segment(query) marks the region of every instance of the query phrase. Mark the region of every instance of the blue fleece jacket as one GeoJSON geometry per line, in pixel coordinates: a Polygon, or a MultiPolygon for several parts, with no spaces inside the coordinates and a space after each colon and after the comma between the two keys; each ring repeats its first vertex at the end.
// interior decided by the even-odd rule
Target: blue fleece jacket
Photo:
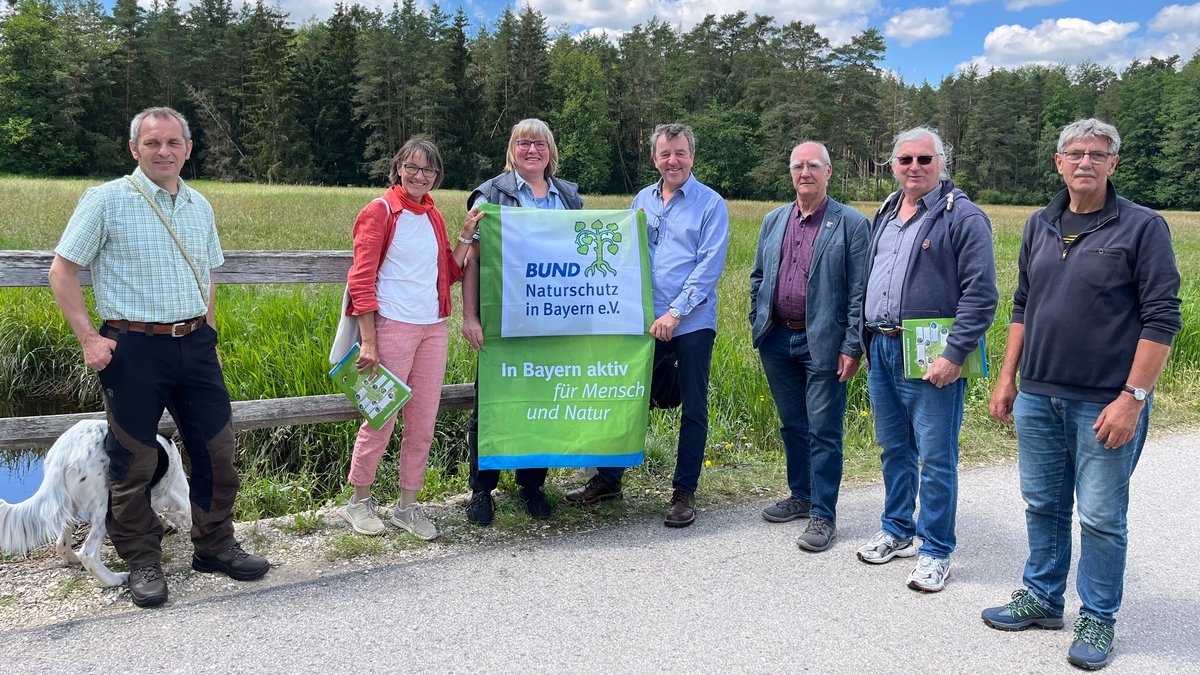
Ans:
{"type": "Polygon", "coordinates": [[[1032,214],[1026,223],[1019,258],[1019,275],[1013,303],[1012,322],[1024,324],[1024,343],[1020,366],[1020,389],[1031,393],[1101,403],[1111,402],[1123,390],[1140,338],[1169,345],[1182,327],[1180,280],[1167,223],[1158,213],[1118,196],[1109,181],[1105,205],[1094,223],[1069,244],[1063,242],[1058,223],[1069,202],[1069,191],[1063,190],[1044,208],[1032,214]]]}
{"type": "MultiPolygon", "coordinates": [[[[938,188],[940,197],[916,224],[919,228],[909,259],[901,300],[900,317],[906,319],[951,317],[955,320],[942,355],[959,366],[976,348],[993,321],[998,300],[991,224],[985,213],[949,180],[943,180],[938,188]]],[[[867,274],[868,280],[882,229],[903,194],[898,191],[887,198],[876,214],[872,224],[871,243],[867,274]]],[[[869,344],[872,334],[863,330],[864,353],[869,354],[869,344]]]]}

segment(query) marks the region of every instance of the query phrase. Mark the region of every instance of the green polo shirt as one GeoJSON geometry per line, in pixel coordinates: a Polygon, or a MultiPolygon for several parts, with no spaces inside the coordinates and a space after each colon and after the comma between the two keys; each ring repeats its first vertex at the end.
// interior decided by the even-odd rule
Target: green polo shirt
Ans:
{"type": "Polygon", "coordinates": [[[180,180],[178,193],[174,201],[169,192],[150,181],[138,167],[131,175],[159,205],[200,273],[205,292],[201,295],[190,267],[158,216],[139,191],[124,178],[114,180],[84,192],[54,251],[71,262],[91,268],[97,315],[103,320],[118,319],[146,322],[172,323],[206,314],[209,294],[208,271],[224,263],[212,208],[204,197],[180,180]]]}

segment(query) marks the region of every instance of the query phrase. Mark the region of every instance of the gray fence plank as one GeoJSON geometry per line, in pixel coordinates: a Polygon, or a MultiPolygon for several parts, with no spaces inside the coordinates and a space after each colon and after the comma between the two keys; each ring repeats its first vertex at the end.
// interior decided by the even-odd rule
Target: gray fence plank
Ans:
{"type": "MultiPolygon", "coordinates": [[[[213,271],[213,279],[219,284],[312,283],[344,283],[352,260],[352,252],[337,250],[326,251],[314,250],[279,251],[253,250],[225,251],[225,264],[213,271]]],[[[54,257],[53,251],[0,250],[0,287],[48,287],[48,269],[54,257]]],[[[90,272],[85,270],[79,277],[83,285],[91,285],[90,272]]]]}
{"type": "MultiPolygon", "coordinates": [[[[342,393],[312,396],[242,401],[232,402],[235,430],[243,430],[359,419],[359,413],[342,393]]],[[[104,419],[104,412],[59,415],[0,418],[0,450],[48,447],[64,432],[77,422],[86,419],[104,419]]],[[[441,411],[470,409],[474,401],[474,387],[470,384],[449,384],[443,386],[440,407],[441,411]]],[[[169,434],[175,431],[174,421],[165,413],[159,427],[161,433],[169,434]]]]}

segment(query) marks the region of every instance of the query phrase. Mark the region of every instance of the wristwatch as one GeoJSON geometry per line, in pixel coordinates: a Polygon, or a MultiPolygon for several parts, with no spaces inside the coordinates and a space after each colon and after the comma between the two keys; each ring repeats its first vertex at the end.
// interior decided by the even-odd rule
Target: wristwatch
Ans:
{"type": "Polygon", "coordinates": [[[670,316],[676,319],[680,319],[682,315],[680,311],[674,307],[669,307],[668,312],[670,316]]]}
{"type": "Polygon", "coordinates": [[[1145,401],[1149,393],[1144,389],[1140,388],[1136,388],[1130,385],[1126,384],[1123,388],[1124,391],[1130,393],[1136,401],[1145,401]]]}

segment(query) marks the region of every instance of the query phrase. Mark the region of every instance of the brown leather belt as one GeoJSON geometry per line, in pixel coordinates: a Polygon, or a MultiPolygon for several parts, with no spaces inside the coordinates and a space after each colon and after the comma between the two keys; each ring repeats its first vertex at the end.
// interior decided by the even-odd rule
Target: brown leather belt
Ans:
{"type": "Polygon", "coordinates": [[[802,331],[806,330],[806,320],[804,319],[797,320],[785,319],[779,319],[778,322],[790,329],[794,331],[802,331]]]}
{"type": "Polygon", "coordinates": [[[122,334],[127,332],[140,333],[148,335],[168,335],[172,337],[183,337],[197,330],[205,324],[206,316],[201,316],[193,319],[169,324],[165,323],[147,323],[123,320],[106,320],[105,324],[116,329],[122,334]]]}
{"type": "Polygon", "coordinates": [[[898,327],[872,327],[870,330],[884,336],[893,338],[900,337],[903,329],[897,326],[898,327]]]}

